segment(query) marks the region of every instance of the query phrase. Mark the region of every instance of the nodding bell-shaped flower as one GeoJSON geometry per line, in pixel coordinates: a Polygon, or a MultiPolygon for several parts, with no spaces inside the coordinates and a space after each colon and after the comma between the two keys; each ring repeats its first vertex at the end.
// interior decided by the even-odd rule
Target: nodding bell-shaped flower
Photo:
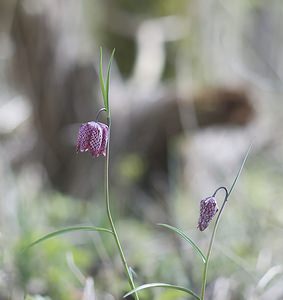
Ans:
{"type": "Polygon", "coordinates": [[[97,157],[101,155],[106,156],[106,152],[108,140],[108,137],[109,129],[107,125],[103,123],[91,121],[92,122],[85,123],[81,125],[79,131],[77,140],[76,151],[79,152],[84,152],[89,151],[92,156],[97,157]]]}
{"type": "Polygon", "coordinates": [[[210,222],[215,215],[217,213],[218,209],[217,203],[215,197],[211,196],[201,200],[200,205],[200,215],[198,223],[198,227],[200,231],[204,231],[208,226],[210,222]]]}

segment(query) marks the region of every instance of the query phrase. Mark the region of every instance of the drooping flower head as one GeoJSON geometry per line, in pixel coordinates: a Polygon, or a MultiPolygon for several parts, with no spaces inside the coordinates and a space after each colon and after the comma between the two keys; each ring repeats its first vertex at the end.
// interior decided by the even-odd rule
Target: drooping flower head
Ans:
{"type": "Polygon", "coordinates": [[[200,215],[198,223],[198,227],[200,230],[201,231],[205,230],[208,226],[210,222],[216,213],[217,213],[218,209],[217,203],[215,197],[208,197],[200,201],[200,215]]]}
{"type": "Polygon", "coordinates": [[[80,127],[78,135],[76,148],[77,152],[84,152],[88,151],[90,152],[92,156],[97,157],[101,155],[105,156],[106,154],[107,145],[108,141],[108,127],[106,124],[98,122],[91,121],[83,124],[80,127]]]}

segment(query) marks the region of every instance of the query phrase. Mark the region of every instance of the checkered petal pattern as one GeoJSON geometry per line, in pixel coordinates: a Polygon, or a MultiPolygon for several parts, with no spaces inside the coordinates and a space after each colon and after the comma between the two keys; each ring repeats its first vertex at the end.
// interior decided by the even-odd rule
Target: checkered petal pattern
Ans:
{"type": "Polygon", "coordinates": [[[94,121],[86,123],[85,123],[81,125],[79,131],[77,140],[76,151],[79,152],[84,152],[89,151],[92,156],[97,157],[101,155],[105,156],[108,142],[109,129],[107,125],[103,123],[97,122],[92,122],[94,121]]]}
{"type": "Polygon", "coordinates": [[[198,223],[198,227],[200,231],[204,231],[208,226],[210,222],[215,215],[217,213],[218,209],[217,203],[215,197],[209,197],[202,200],[201,199],[200,206],[200,215],[198,223]]]}

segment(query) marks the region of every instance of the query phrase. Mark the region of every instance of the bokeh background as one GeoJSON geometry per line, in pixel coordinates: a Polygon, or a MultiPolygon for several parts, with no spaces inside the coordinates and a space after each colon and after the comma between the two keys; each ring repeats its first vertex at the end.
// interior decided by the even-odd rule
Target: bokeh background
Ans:
{"type": "MultiPolygon", "coordinates": [[[[51,231],[71,225],[88,224],[107,227],[104,199],[104,159],[74,153],[79,124],[93,119],[102,104],[98,78],[99,46],[103,47],[106,65],[112,50],[116,49],[111,75],[110,98],[113,118],[111,148],[111,199],[115,219],[129,263],[135,272],[137,284],[163,282],[184,285],[198,292],[201,286],[202,263],[189,246],[173,234],[157,226],[161,222],[180,227],[203,248],[207,249],[211,228],[201,234],[196,228],[200,200],[212,194],[218,186],[230,186],[251,142],[253,147],[244,170],[220,222],[208,277],[207,299],[227,300],[231,299],[283,299],[283,204],[282,82],[283,78],[283,0],[177,0],[140,1],[136,0],[0,0],[0,206],[0,299],[39,299],[68,300],[119,299],[129,289],[113,240],[103,234],[78,232],[51,239],[23,253],[24,247],[37,238],[51,231]]],[[[141,293],[142,299],[168,300],[173,299],[188,299],[182,293],[169,290],[155,289],[141,293]]]]}

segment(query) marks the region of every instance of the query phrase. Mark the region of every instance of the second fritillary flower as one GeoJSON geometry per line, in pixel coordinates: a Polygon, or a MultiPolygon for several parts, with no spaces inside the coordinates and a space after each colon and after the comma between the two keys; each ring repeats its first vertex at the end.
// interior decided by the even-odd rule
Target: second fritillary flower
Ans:
{"type": "Polygon", "coordinates": [[[108,141],[109,129],[107,125],[103,123],[91,121],[86,123],[82,124],[79,130],[77,141],[77,145],[76,148],[77,152],[84,152],[89,151],[92,156],[97,157],[101,155],[105,156],[106,154],[107,147],[108,141]]]}
{"type": "Polygon", "coordinates": [[[200,215],[198,223],[198,227],[200,230],[201,231],[205,230],[208,226],[210,222],[216,213],[217,213],[218,209],[217,203],[215,197],[208,197],[200,201],[200,215]]]}

